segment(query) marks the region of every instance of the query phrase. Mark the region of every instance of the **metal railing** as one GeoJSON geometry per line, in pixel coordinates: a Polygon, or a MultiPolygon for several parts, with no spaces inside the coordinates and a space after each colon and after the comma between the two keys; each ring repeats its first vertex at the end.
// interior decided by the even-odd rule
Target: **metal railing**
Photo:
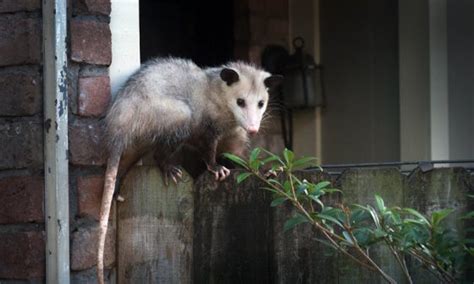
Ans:
{"type": "MultiPolygon", "coordinates": [[[[420,168],[421,171],[426,172],[430,171],[437,167],[434,165],[440,165],[440,167],[462,167],[470,172],[474,171],[474,160],[466,159],[459,160],[425,160],[421,161],[389,162],[380,162],[358,163],[332,164],[324,164],[320,166],[326,171],[332,174],[340,173],[346,169],[355,168],[399,168],[402,173],[408,173],[412,171],[416,168],[420,168]]],[[[315,170],[319,168],[313,167],[305,170],[315,170]]]]}

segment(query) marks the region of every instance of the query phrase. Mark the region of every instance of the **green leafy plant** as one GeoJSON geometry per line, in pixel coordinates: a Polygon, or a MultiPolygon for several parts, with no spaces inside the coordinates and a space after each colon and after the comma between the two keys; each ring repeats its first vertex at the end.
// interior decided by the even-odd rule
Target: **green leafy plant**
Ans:
{"type": "MultiPolygon", "coordinates": [[[[474,250],[469,244],[470,240],[461,240],[456,232],[445,225],[443,221],[454,210],[446,209],[434,212],[428,218],[412,208],[388,207],[380,196],[375,196],[375,207],[371,205],[349,205],[339,204],[333,207],[325,203],[324,198],[327,194],[341,193],[339,189],[332,188],[330,181],[322,181],[315,183],[297,177],[294,172],[299,169],[316,166],[316,159],[311,157],[295,158],[294,153],[286,148],[280,156],[260,148],[255,148],[246,159],[230,154],[224,154],[227,158],[242,167],[243,171],[236,177],[238,184],[252,176],[258,178],[263,184],[262,188],[272,193],[273,197],[271,206],[278,206],[289,202],[296,210],[296,214],[285,222],[283,230],[289,230],[299,224],[308,223],[321,233],[324,238],[315,238],[320,242],[347,256],[359,265],[379,274],[389,283],[397,283],[394,279],[384,271],[371,257],[369,253],[374,244],[387,246],[399,265],[409,283],[413,283],[406,261],[407,257],[412,257],[439,279],[444,282],[453,283],[462,270],[462,266],[467,254],[474,255],[474,250]]],[[[474,218],[474,213],[470,212],[463,218],[474,218]]]]}

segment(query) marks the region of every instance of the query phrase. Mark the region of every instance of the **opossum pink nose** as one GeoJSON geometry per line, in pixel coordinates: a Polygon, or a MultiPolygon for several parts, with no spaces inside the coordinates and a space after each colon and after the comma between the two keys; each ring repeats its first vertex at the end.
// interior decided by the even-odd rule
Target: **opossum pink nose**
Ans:
{"type": "Polygon", "coordinates": [[[253,135],[257,134],[258,132],[258,127],[250,126],[252,127],[248,127],[247,130],[248,134],[253,135]]]}

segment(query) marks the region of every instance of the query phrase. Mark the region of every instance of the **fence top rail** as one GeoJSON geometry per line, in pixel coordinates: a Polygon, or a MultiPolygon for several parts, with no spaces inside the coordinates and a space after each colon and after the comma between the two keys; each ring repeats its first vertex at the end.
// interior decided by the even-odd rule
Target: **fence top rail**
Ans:
{"type": "MultiPolygon", "coordinates": [[[[474,171],[474,160],[468,159],[461,159],[457,160],[433,160],[411,161],[402,161],[382,162],[356,163],[334,164],[325,164],[321,165],[321,168],[328,171],[330,173],[335,174],[340,173],[345,170],[351,168],[378,168],[395,167],[400,168],[403,173],[411,172],[414,169],[418,167],[424,172],[430,171],[435,168],[435,165],[439,165],[451,167],[462,167],[469,171],[474,171]],[[413,166],[409,169],[401,169],[404,166],[413,166]]],[[[319,167],[311,167],[304,170],[306,171],[311,171],[321,169],[319,167]]]]}

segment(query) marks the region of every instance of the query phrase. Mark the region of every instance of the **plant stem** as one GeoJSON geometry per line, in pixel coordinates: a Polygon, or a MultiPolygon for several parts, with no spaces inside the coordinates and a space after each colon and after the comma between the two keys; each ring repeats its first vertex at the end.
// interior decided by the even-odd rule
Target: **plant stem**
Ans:
{"type": "Polygon", "coordinates": [[[428,267],[427,269],[431,271],[431,269],[429,269],[429,266],[435,267],[437,272],[438,272],[437,278],[438,278],[443,281],[450,283],[455,283],[455,278],[452,276],[446,271],[441,267],[433,260],[428,259],[423,256],[419,255],[414,249],[410,250],[410,254],[414,256],[416,258],[421,262],[427,265],[428,267]]]}
{"type": "MultiPolygon", "coordinates": [[[[362,266],[374,271],[378,272],[387,282],[392,284],[396,284],[396,281],[382,270],[360,247],[356,242],[352,245],[356,250],[369,264],[369,265],[361,261],[351,254],[342,248],[331,236],[337,237],[341,238],[339,236],[327,230],[311,217],[311,216],[305,209],[298,200],[296,194],[293,183],[293,180],[291,172],[286,172],[289,179],[292,193],[292,198],[285,193],[283,194],[291,200],[293,204],[299,211],[305,215],[307,219],[312,221],[313,226],[320,230],[323,234],[330,242],[336,248],[343,253],[348,256],[362,266]]],[[[276,190],[280,192],[282,191],[274,185],[270,183],[265,179],[257,172],[251,172],[265,183],[276,190]]]]}
{"type": "Polygon", "coordinates": [[[413,282],[413,281],[406,265],[405,259],[401,257],[389,242],[386,238],[385,241],[387,245],[390,249],[392,253],[395,257],[401,268],[409,283],[412,284],[413,282]]]}

